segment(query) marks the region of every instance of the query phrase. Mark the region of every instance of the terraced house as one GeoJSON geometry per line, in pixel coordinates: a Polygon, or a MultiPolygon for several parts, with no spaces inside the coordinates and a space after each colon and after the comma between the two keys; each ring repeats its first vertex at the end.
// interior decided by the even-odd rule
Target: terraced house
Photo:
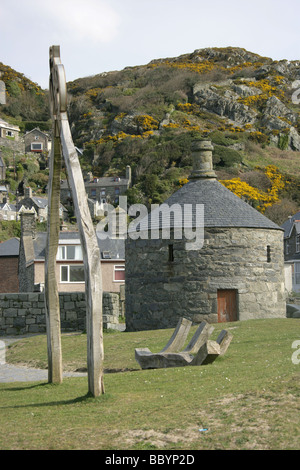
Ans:
{"type": "MultiPolygon", "coordinates": [[[[45,277],[45,258],[47,239],[47,232],[37,232],[34,213],[28,212],[23,212],[21,216],[21,233],[19,257],[19,292],[31,292],[43,289],[45,277]]],[[[85,282],[83,256],[79,234],[78,232],[65,231],[60,233],[58,250],[56,262],[56,276],[58,283],[58,292],[85,292],[85,282]]],[[[124,240],[119,238],[113,239],[98,240],[101,258],[103,292],[120,292],[120,286],[125,284],[125,263],[124,240]]]]}
{"type": "MultiPolygon", "coordinates": [[[[112,176],[102,177],[100,178],[89,175],[85,180],[85,187],[87,195],[90,200],[96,201],[102,205],[106,203],[113,204],[118,204],[120,196],[124,194],[131,185],[131,170],[130,166],[126,166],[126,173],[124,177],[112,176]]],[[[70,189],[66,180],[61,181],[61,200],[63,204],[72,204],[72,199],[70,189]]]]}
{"type": "Polygon", "coordinates": [[[291,274],[291,290],[295,292],[300,292],[300,211],[295,214],[287,219],[282,226],[282,228],[284,231],[284,251],[285,267],[290,268],[291,274]]]}

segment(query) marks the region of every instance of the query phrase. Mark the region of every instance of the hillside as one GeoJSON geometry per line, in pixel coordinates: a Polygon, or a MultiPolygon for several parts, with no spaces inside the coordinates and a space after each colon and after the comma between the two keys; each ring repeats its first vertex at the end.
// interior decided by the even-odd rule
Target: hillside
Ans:
{"type": "Polygon", "coordinates": [[[22,131],[31,130],[37,122],[41,128],[47,129],[52,126],[49,121],[50,117],[48,101],[48,93],[21,73],[16,71],[10,67],[0,62],[0,80],[5,83],[6,93],[6,104],[0,106],[0,117],[19,126],[22,131]]]}
{"type": "MultiPolygon", "coordinates": [[[[132,165],[134,181],[133,187],[129,192],[130,202],[159,203],[172,193],[189,174],[191,163],[190,144],[196,132],[211,139],[214,144],[214,162],[220,178],[226,181],[239,178],[251,188],[246,188],[244,196],[254,205],[261,209],[261,193],[266,194],[275,186],[266,174],[265,166],[275,165],[283,175],[281,180],[289,183],[281,185],[280,194],[285,210],[292,211],[300,204],[298,159],[300,155],[300,131],[299,106],[292,103],[293,86],[299,75],[299,62],[277,61],[237,48],[201,49],[179,57],[155,60],[144,66],[128,67],[121,71],[110,72],[76,80],[68,84],[70,97],[69,112],[73,135],[77,145],[85,149],[85,163],[93,167],[94,174],[124,173],[126,164],[132,165]],[[251,197],[246,194],[252,187],[260,191],[251,197]]],[[[266,208],[272,206],[270,202],[263,207],[276,220],[283,207],[275,206],[273,212],[266,208]]]]}
{"type": "MultiPolygon", "coordinates": [[[[279,223],[300,206],[300,172],[298,163],[300,156],[300,128],[299,109],[296,85],[300,77],[300,61],[276,61],[239,48],[228,47],[199,49],[179,57],[154,60],[148,64],[78,79],[68,83],[69,101],[68,111],[74,142],[80,148],[84,149],[84,157],[81,162],[84,170],[92,170],[95,176],[124,174],[126,165],[131,165],[133,174],[133,185],[128,194],[129,202],[160,203],[185,182],[191,167],[191,142],[196,134],[211,139],[214,145],[214,163],[219,177],[224,184],[274,220],[279,223]]],[[[34,111],[31,115],[28,108],[16,115],[14,108],[19,101],[12,94],[5,109],[7,116],[18,118],[23,122],[32,119],[48,122],[45,100],[47,93],[29,86],[17,96],[34,95],[34,111]]],[[[21,89],[23,77],[11,81],[21,89]]]]}

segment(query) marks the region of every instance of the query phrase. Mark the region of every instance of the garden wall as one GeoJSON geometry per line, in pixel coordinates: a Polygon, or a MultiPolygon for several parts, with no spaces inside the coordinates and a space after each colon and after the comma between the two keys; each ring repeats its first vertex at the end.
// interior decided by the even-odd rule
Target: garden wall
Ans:
{"type": "MultiPolygon", "coordinates": [[[[45,306],[44,293],[9,293],[5,294],[0,294],[0,336],[11,335],[19,335],[29,333],[42,333],[46,332],[45,306]]],[[[61,320],[61,331],[86,331],[86,305],[84,292],[77,292],[75,293],[59,293],[61,320]]],[[[118,293],[104,293],[103,294],[103,327],[117,329],[119,322],[119,315],[122,310],[122,304],[118,293]]]]}

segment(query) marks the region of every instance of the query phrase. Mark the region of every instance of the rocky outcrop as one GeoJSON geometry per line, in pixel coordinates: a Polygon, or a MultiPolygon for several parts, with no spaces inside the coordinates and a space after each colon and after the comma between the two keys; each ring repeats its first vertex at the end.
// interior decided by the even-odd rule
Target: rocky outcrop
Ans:
{"type": "Polygon", "coordinates": [[[236,93],[228,91],[223,97],[217,92],[217,88],[213,86],[206,87],[200,84],[194,86],[193,94],[195,102],[200,105],[203,109],[207,111],[229,119],[238,125],[253,124],[257,116],[256,112],[252,110],[247,106],[237,101],[238,96],[236,93]]]}
{"type": "Polygon", "coordinates": [[[266,105],[264,111],[264,116],[267,117],[269,116],[282,117],[292,123],[296,123],[296,115],[289,109],[275,96],[272,96],[267,100],[266,105]]]}
{"type": "MultiPolygon", "coordinates": [[[[270,143],[278,145],[280,141],[280,136],[288,136],[287,141],[287,149],[300,151],[300,136],[296,126],[299,118],[299,114],[290,108],[275,95],[276,92],[275,87],[271,88],[268,84],[269,80],[265,78],[273,70],[271,65],[264,65],[257,70],[252,78],[237,80],[239,81],[228,80],[214,84],[201,82],[196,84],[193,89],[193,96],[194,102],[200,106],[202,110],[216,114],[234,126],[239,126],[244,127],[246,124],[251,125],[252,130],[258,130],[263,132],[269,136],[270,143]],[[266,91],[262,88],[265,83],[266,91]]],[[[277,64],[278,71],[292,69],[296,74],[294,65],[293,68],[287,64],[277,64]]],[[[278,96],[285,95],[279,87],[278,92],[278,96]]],[[[287,79],[280,77],[281,81],[286,83],[287,79]]]]}
{"type": "Polygon", "coordinates": [[[234,84],[233,86],[233,90],[241,97],[246,97],[258,95],[262,93],[261,91],[254,87],[249,86],[242,84],[237,84],[239,85],[234,84]]]}
{"type": "Polygon", "coordinates": [[[119,117],[117,116],[113,121],[111,127],[112,134],[117,134],[120,132],[124,132],[130,134],[138,134],[138,125],[136,119],[139,113],[135,113],[133,112],[128,114],[123,117],[119,117]]]}

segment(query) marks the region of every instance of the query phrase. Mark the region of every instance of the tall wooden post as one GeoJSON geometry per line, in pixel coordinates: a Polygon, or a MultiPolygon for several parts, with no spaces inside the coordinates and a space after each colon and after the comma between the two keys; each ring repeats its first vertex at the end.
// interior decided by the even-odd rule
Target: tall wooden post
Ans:
{"type": "MultiPolygon", "coordinates": [[[[52,210],[50,205],[48,228],[48,266],[53,268],[55,264],[56,254],[54,246],[58,246],[57,226],[54,219],[59,220],[55,215],[54,209],[56,201],[57,182],[56,178],[58,174],[58,145],[62,150],[70,185],[83,253],[85,276],[87,343],[88,384],[90,393],[94,396],[98,396],[104,393],[103,372],[104,349],[103,344],[102,299],[102,285],[100,252],[95,231],[88,206],[83,177],[78,157],[72,138],[67,115],[67,94],[64,68],[60,60],[60,46],[51,46],[50,51],[50,85],[49,89],[52,115],[54,123],[55,135],[52,155],[53,163],[53,181],[50,186],[49,201],[53,203],[52,210]]],[[[57,283],[53,281],[54,277],[50,269],[48,273],[48,280],[45,285],[46,293],[46,304],[50,299],[55,308],[49,308],[49,326],[51,314],[57,327],[57,304],[54,300],[58,298],[57,283]]],[[[49,327],[48,340],[50,344],[59,344],[57,328],[49,327]],[[51,334],[56,336],[54,341],[51,334]]]]}
{"type": "Polygon", "coordinates": [[[60,193],[61,154],[59,138],[55,134],[57,130],[53,125],[53,137],[50,164],[50,168],[48,186],[48,194],[49,192],[48,205],[47,238],[45,264],[45,303],[47,334],[48,366],[48,383],[62,383],[62,362],[60,316],[60,309],[56,275],[56,258],[59,239],[60,220],[59,219],[60,193]]]}
{"type": "Polygon", "coordinates": [[[102,287],[101,264],[100,253],[97,240],[88,205],[84,182],[77,153],[73,143],[69,125],[66,113],[63,113],[61,123],[61,137],[64,160],[66,165],[70,187],[72,194],[74,207],[79,231],[83,254],[85,273],[86,315],[87,337],[87,359],[89,390],[95,397],[104,393],[103,374],[103,361],[104,357],[103,342],[102,299],[102,287]]]}

